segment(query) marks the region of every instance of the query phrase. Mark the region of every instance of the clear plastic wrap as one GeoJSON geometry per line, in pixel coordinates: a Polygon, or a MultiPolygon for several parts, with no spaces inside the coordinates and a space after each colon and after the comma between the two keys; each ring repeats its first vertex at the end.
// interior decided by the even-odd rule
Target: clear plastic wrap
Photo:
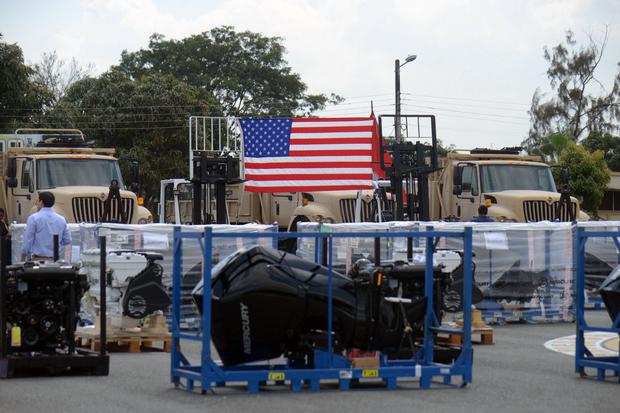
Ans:
{"type": "MultiPolygon", "coordinates": [[[[394,222],[381,224],[325,224],[307,223],[299,225],[299,232],[315,232],[319,230],[331,232],[369,232],[378,230],[392,232],[422,232],[433,229],[440,231],[462,230],[466,226],[472,226],[474,233],[474,246],[475,282],[485,298],[475,306],[482,311],[484,320],[488,322],[501,323],[508,321],[546,322],[551,321],[570,321],[574,319],[573,255],[572,243],[573,225],[569,223],[503,223],[394,222]]],[[[335,266],[346,272],[359,255],[374,257],[374,240],[361,239],[357,242],[346,239],[335,239],[336,252],[334,256],[335,266]]],[[[381,262],[408,259],[408,238],[396,238],[381,239],[381,262]]],[[[462,250],[462,243],[457,238],[437,240],[437,249],[462,250]]],[[[410,258],[414,260],[423,255],[425,239],[414,239],[410,243],[410,258]]],[[[299,243],[298,255],[313,258],[316,254],[316,247],[313,242],[299,243]]]]}
{"type": "MultiPolygon", "coordinates": [[[[107,252],[118,251],[156,252],[164,257],[159,263],[163,267],[164,273],[162,282],[169,289],[172,283],[173,249],[173,237],[174,225],[166,224],[131,225],[121,224],[88,224],[68,224],[72,237],[72,254],[71,261],[75,263],[79,262],[82,251],[99,251],[99,236],[105,235],[107,252]]],[[[183,298],[183,312],[185,316],[185,325],[190,328],[199,324],[199,318],[193,305],[190,293],[201,277],[202,253],[202,242],[198,239],[185,239],[183,246],[183,266],[182,271],[184,275],[183,298]]],[[[241,248],[258,244],[267,246],[271,246],[274,241],[270,238],[219,238],[217,242],[213,247],[213,264],[241,248]]],[[[247,224],[239,225],[179,226],[183,232],[203,232],[206,227],[211,227],[214,232],[234,232],[238,233],[257,232],[271,232],[276,229],[271,225],[247,224]]],[[[20,259],[20,251],[26,224],[14,224],[10,227],[12,239],[12,261],[17,263],[20,259]]],[[[83,317],[93,319],[93,314],[82,314],[83,317]]]]}

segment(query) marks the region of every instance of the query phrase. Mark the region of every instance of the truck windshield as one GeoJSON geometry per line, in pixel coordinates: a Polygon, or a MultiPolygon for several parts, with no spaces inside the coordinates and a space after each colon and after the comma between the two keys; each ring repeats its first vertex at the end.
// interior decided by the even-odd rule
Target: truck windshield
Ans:
{"type": "Polygon", "coordinates": [[[108,187],[112,179],[117,179],[120,189],[125,189],[117,160],[98,159],[86,158],[88,159],[68,158],[54,158],[52,159],[39,159],[37,162],[37,189],[48,189],[57,187],[74,186],[99,186],[108,187]]]}
{"type": "Polygon", "coordinates": [[[511,190],[533,190],[553,192],[557,192],[551,171],[548,167],[541,166],[527,165],[497,164],[495,165],[481,165],[480,168],[482,191],[487,193],[511,190]]]}

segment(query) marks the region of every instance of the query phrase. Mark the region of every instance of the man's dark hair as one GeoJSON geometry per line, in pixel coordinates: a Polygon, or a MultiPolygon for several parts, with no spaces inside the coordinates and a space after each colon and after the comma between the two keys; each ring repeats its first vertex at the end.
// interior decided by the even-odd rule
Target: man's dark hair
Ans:
{"type": "Polygon", "coordinates": [[[54,206],[55,200],[54,194],[48,191],[42,191],[44,192],[39,192],[39,198],[42,202],[44,207],[50,207],[54,206]]]}
{"type": "Polygon", "coordinates": [[[487,215],[488,211],[488,209],[486,205],[480,205],[478,209],[478,213],[480,216],[484,216],[487,215]]]}

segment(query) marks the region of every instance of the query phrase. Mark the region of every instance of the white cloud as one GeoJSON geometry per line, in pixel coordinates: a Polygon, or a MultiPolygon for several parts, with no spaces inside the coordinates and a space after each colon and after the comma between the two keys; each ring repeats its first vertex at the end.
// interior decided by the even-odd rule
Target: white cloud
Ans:
{"type": "MultiPolygon", "coordinates": [[[[385,112],[393,112],[394,60],[412,53],[418,54],[418,60],[401,70],[402,91],[407,94],[406,109],[437,113],[443,141],[459,146],[516,145],[527,131],[528,120],[501,117],[514,115],[523,118],[535,89],[548,83],[545,77],[546,64],[542,56],[543,45],[552,46],[563,40],[565,29],[572,28],[581,39],[590,33],[597,35],[609,24],[609,43],[601,71],[608,77],[617,71],[616,64],[620,59],[620,3],[616,0],[532,0],[512,1],[490,0],[442,0],[433,2],[418,0],[389,0],[381,2],[369,0],[261,0],[230,0],[213,3],[196,0],[176,5],[160,0],[82,0],[75,6],[77,18],[67,21],[61,17],[33,23],[44,36],[35,40],[25,31],[16,31],[11,40],[20,43],[30,61],[38,60],[42,50],[55,50],[64,58],[74,57],[83,64],[94,62],[99,73],[118,62],[122,49],[134,51],[147,46],[149,36],[155,32],[177,39],[225,25],[232,25],[239,31],[248,30],[282,38],[288,52],[286,57],[294,71],[300,74],[312,93],[335,92],[347,97],[370,96],[350,100],[350,104],[325,113],[334,115],[350,113],[357,108],[360,114],[367,113],[370,98],[385,112]],[[475,99],[520,103],[520,106],[492,105],[485,107],[475,99]],[[418,95],[438,96],[444,99],[430,99],[418,95]]],[[[62,3],[49,2],[44,7],[62,17],[62,3]]],[[[10,18],[22,19],[30,15],[25,6],[21,14],[10,18]]]]}
{"type": "Polygon", "coordinates": [[[536,1],[528,3],[528,8],[532,19],[536,24],[538,28],[550,32],[564,31],[568,28],[573,27],[579,22],[579,18],[592,3],[592,0],[548,0],[546,1],[536,1]]]}
{"type": "Polygon", "coordinates": [[[56,44],[55,49],[59,57],[65,60],[70,60],[72,57],[80,55],[86,43],[86,38],[75,36],[75,34],[64,30],[52,34],[52,43],[56,44]]]}

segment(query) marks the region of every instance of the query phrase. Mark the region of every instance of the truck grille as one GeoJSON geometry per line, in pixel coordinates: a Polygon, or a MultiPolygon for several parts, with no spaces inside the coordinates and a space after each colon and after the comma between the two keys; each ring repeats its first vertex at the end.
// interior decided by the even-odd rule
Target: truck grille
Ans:
{"type": "MultiPolygon", "coordinates": [[[[524,201],[523,205],[525,221],[528,222],[536,222],[546,220],[550,221],[556,219],[556,210],[560,201],[557,201],[550,203],[544,201],[524,201]]],[[[570,221],[570,216],[569,211],[566,205],[563,205],[560,212],[561,221],[570,221]]],[[[576,218],[576,203],[572,202],[570,206],[572,213],[576,218]]]]}
{"type": "MultiPolygon", "coordinates": [[[[356,199],[340,199],[340,211],[343,223],[355,222],[355,216],[356,199]]],[[[376,222],[375,216],[376,212],[375,207],[375,200],[366,201],[362,199],[361,218],[362,222],[376,222]]],[[[382,201],[382,209],[391,211],[391,206],[392,202],[388,200],[386,208],[385,202],[382,201]]]]}
{"type": "MultiPolygon", "coordinates": [[[[84,222],[89,223],[99,223],[104,210],[104,201],[96,197],[77,197],[72,199],[72,206],[74,218],[76,223],[80,223],[84,222]]],[[[134,203],[133,199],[129,198],[122,198],[123,206],[126,213],[126,221],[122,223],[130,223],[133,215],[134,203]]],[[[121,222],[121,215],[116,202],[112,202],[109,220],[112,221],[121,222]]]]}

